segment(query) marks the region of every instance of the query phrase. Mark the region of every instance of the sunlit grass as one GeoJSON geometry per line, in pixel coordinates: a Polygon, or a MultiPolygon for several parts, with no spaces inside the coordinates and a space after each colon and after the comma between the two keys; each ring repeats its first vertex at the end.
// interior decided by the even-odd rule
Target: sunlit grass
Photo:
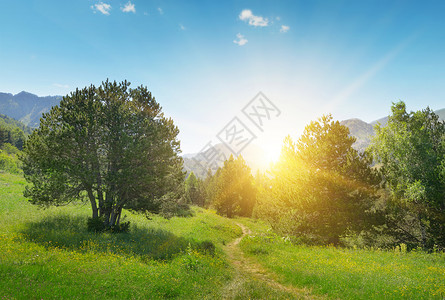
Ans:
{"type": "Polygon", "coordinates": [[[391,251],[358,249],[348,249],[332,247],[319,247],[300,245],[293,245],[288,239],[279,237],[267,230],[267,226],[260,222],[244,219],[240,220],[253,229],[252,236],[241,241],[241,246],[247,255],[254,257],[268,269],[276,273],[280,276],[283,283],[301,287],[307,287],[312,288],[314,293],[325,294],[335,298],[348,299],[443,299],[445,295],[445,253],[426,253],[422,251],[405,252],[400,247],[391,251]]]}
{"type": "Polygon", "coordinates": [[[151,221],[144,217],[126,212],[127,218],[131,223],[130,233],[124,234],[98,234],[87,232],[86,221],[90,214],[89,207],[85,205],[72,205],[56,208],[40,209],[30,204],[23,198],[22,193],[25,182],[21,176],[0,173],[0,225],[2,229],[0,236],[0,298],[37,299],[86,298],[90,299],[103,298],[121,299],[138,298],[146,299],[177,298],[220,298],[222,288],[231,280],[233,273],[222,251],[223,244],[240,235],[241,230],[229,220],[210,212],[195,207],[194,212],[195,216],[190,218],[173,218],[169,221],[155,215],[151,221]],[[216,246],[216,251],[209,251],[209,240],[216,246]]]}
{"type": "Polygon", "coordinates": [[[50,299],[71,298],[99,298],[103,297],[120,299],[135,298],[148,298],[193,297],[200,295],[204,297],[216,296],[214,288],[222,286],[230,277],[224,260],[192,251],[179,255],[170,261],[142,260],[138,257],[123,256],[116,254],[91,251],[69,251],[55,247],[49,248],[24,240],[19,234],[7,237],[3,235],[0,238],[0,249],[2,256],[0,267],[1,280],[0,285],[1,296],[25,299],[38,298],[50,299]]]}
{"type": "MultiPolygon", "coordinates": [[[[25,183],[21,176],[0,173],[0,298],[24,299],[97,298],[118,299],[138,298],[147,299],[176,298],[181,299],[220,299],[225,297],[226,288],[234,278],[234,271],[222,250],[223,246],[242,233],[234,221],[218,216],[212,211],[194,208],[194,217],[165,219],[154,215],[152,220],[126,212],[127,220],[132,221],[129,234],[97,234],[86,231],[86,219],[90,216],[89,205],[72,205],[58,208],[40,209],[26,202],[21,193],[25,183]],[[217,247],[213,255],[206,251],[205,241],[210,241],[217,247]]],[[[264,223],[248,219],[236,219],[252,229],[252,236],[240,242],[245,254],[254,258],[267,269],[277,274],[280,282],[297,287],[311,288],[313,293],[341,299],[442,299],[445,295],[445,254],[429,254],[421,251],[405,253],[401,247],[392,251],[348,249],[294,245],[287,239],[274,235],[264,223]]],[[[243,278],[231,297],[235,299],[287,299],[289,295],[252,278],[243,278]]]]}

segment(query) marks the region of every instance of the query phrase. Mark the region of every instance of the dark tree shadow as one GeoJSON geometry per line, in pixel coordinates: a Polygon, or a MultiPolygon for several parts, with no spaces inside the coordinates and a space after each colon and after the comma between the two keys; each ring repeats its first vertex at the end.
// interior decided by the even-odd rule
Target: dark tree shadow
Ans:
{"type": "Polygon", "coordinates": [[[129,233],[93,233],[87,231],[87,217],[64,215],[45,218],[37,222],[32,222],[25,224],[25,228],[22,232],[27,240],[44,246],[50,248],[56,247],[69,250],[84,252],[91,251],[101,253],[111,253],[130,256],[135,256],[145,260],[155,259],[158,260],[167,260],[172,258],[179,253],[184,252],[190,245],[192,248],[204,253],[214,254],[214,247],[213,243],[206,241],[200,243],[190,239],[179,237],[168,231],[150,228],[141,228],[131,223],[129,233]]]}

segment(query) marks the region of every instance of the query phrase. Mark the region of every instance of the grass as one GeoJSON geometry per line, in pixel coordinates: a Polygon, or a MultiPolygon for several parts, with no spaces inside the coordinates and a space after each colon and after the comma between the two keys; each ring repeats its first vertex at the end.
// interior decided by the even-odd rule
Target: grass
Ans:
{"type": "Polygon", "coordinates": [[[283,283],[299,287],[307,287],[312,288],[313,293],[341,299],[445,299],[445,253],[434,253],[430,254],[420,251],[405,252],[398,247],[392,251],[356,249],[346,249],[331,247],[318,247],[292,244],[289,240],[278,237],[271,232],[265,224],[246,219],[239,220],[251,228],[253,232],[251,236],[241,242],[241,246],[247,255],[253,257],[269,270],[279,275],[283,283]]]}
{"type": "MultiPolygon", "coordinates": [[[[163,299],[167,298],[186,299],[291,299],[292,295],[276,289],[253,277],[236,271],[230,263],[222,248],[242,232],[233,220],[218,216],[212,211],[193,207],[194,217],[165,219],[154,215],[151,221],[142,216],[125,212],[126,217],[131,223],[130,232],[118,234],[97,234],[86,231],[86,221],[90,214],[90,206],[81,204],[41,209],[28,203],[22,195],[25,182],[22,176],[0,172],[0,299],[59,299],[63,298],[90,299],[163,299]],[[209,248],[210,243],[215,246],[214,251],[209,248]]],[[[281,283],[299,288],[310,288],[314,294],[343,299],[443,299],[445,295],[445,253],[428,254],[421,251],[407,253],[399,248],[392,251],[348,249],[329,247],[313,247],[292,244],[289,240],[274,235],[264,223],[249,219],[235,219],[250,228],[253,232],[251,236],[242,240],[240,245],[246,255],[254,259],[270,272],[274,272],[281,283]]]]}
{"type": "Polygon", "coordinates": [[[11,299],[110,298],[116,299],[139,298],[161,299],[166,298],[196,299],[201,298],[220,298],[222,290],[233,277],[233,270],[226,260],[222,248],[223,244],[240,235],[242,231],[229,220],[218,216],[210,211],[194,208],[194,218],[173,218],[169,220],[154,216],[152,220],[126,212],[127,220],[131,221],[130,234],[97,234],[86,231],[86,220],[90,213],[87,205],[72,205],[56,208],[40,209],[30,204],[23,198],[22,193],[25,183],[23,177],[0,172],[0,226],[2,230],[0,237],[0,299],[11,299]],[[208,245],[210,240],[216,247],[216,252],[208,251],[208,245]]]}

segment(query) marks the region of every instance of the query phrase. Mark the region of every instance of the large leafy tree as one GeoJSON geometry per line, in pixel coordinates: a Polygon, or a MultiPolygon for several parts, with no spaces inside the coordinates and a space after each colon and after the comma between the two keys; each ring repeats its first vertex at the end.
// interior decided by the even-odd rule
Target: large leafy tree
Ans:
{"type": "Polygon", "coordinates": [[[256,189],[254,185],[253,178],[251,174],[251,170],[247,165],[241,155],[235,159],[232,154],[229,159],[225,161],[223,167],[219,168],[215,175],[213,186],[215,190],[213,197],[212,205],[216,208],[218,214],[224,215],[230,218],[236,215],[241,216],[251,216],[256,200],[256,189]]]}
{"type": "Polygon", "coordinates": [[[359,232],[369,227],[374,221],[370,212],[375,199],[379,178],[375,171],[370,168],[371,159],[367,154],[358,152],[351,147],[355,139],[349,135],[349,130],[329,115],[309,124],[296,144],[290,137],[286,138],[279,160],[272,170],[270,185],[263,188],[259,198],[259,204],[256,210],[257,215],[268,220],[276,231],[301,237],[309,242],[339,244],[341,236],[350,231],[359,232]]]}
{"type": "Polygon", "coordinates": [[[183,193],[182,184],[185,178],[182,169],[182,158],[179,157],[180,147],[177,137],[179,131],[172,120],[164,117],[160,106],[146,87],[130,88],[128,82],[117,83],[106,81],[99,87],[91,86],[74,92],[64,97],[59,106],[54,107],[42,117],[40,127],[33,132],[26,143],[22,159],[25,177],[31,185],[26,188],[25,195],[32,203],[45,206],[65,204],[77,200],[90,201],[93,218],[101,218],[106,227],[118,226],[123,208],[145,213],[159,213],[166,207],[171,208],[173,203],[178,202],[183,193]]]}
{"type": "Polygon", "coordinates": [[[445,246],[445,124],[429,107],[421,111],[407,113],[404,102],[393,103],[391,115],[386,126],[376,125],[376,135],[371,146],[380,165],[390,192],[392,208],[403,209],[406,213],[404,217],[400,219],[400,214],[395,211],[388,215],[388,220],[403,242],[407,242],[431,248],[434,244],[445,246]]]}

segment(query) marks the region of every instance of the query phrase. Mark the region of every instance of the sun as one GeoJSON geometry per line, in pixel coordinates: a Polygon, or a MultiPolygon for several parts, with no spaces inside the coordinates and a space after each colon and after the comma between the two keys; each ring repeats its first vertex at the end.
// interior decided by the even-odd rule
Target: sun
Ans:
{"type": "Polygon", "coordinates": [[[260,146],[264,152],[264,156],[268,163],[274,163],[278,161],[280,154],[281,148],[280,146],[282,145],[277,145],[273,143],[268,143],[266,142],[261,144],[260,146]]]}

